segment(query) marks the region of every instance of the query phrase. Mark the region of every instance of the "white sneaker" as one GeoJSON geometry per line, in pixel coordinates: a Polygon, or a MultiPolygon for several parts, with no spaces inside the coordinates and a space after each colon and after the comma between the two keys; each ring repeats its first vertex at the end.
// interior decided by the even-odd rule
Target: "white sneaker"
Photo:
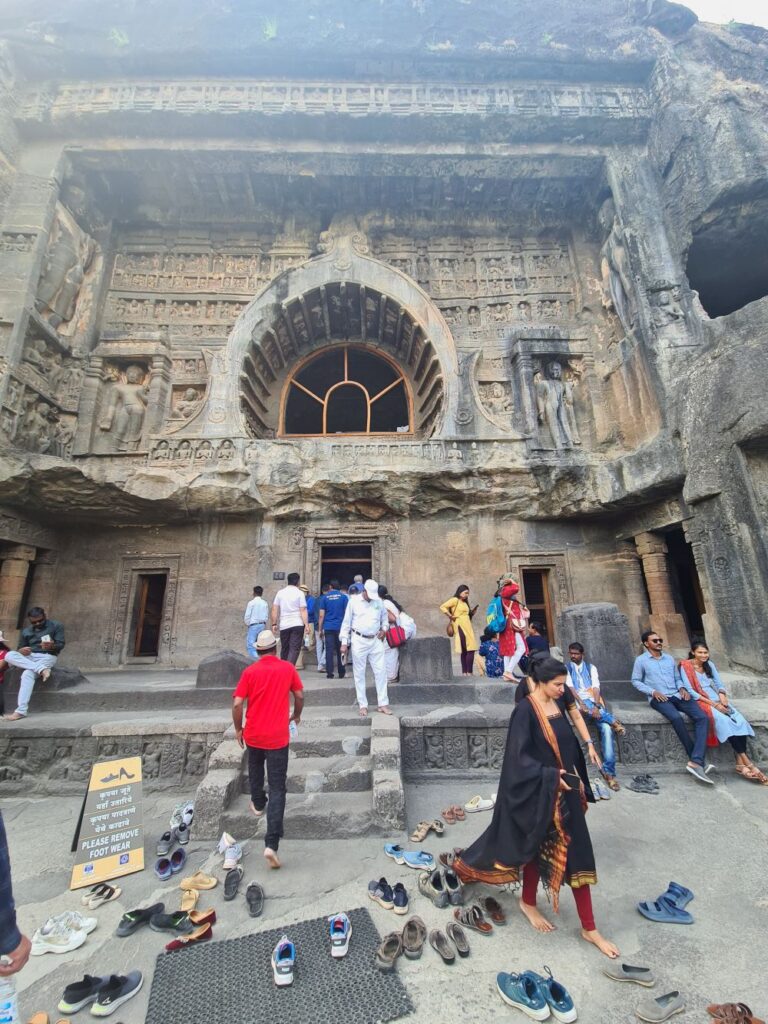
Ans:
{"type": "Polygon", "coordinates": [[[194,816],[194,804],[191,800],[185,803],[176,805],[170,817],[169,823],[171,831],[184,823],[188,828],[191,824],[194,816]]]}
{"type": "Polygon", "coordinates": [[[352,926],[347,914],[343,912],[339,914],[330,916],[328,920],[330,924],[331,957],[335,958],[343,958],[348,952],[350,939],[352,931],[352,926]]]}
{"type": "Polygon", "coordinates": [[[42,955],[49,952],[61,954],[75,950],[85,943],[87,936],[85,931],[68,929],[59,922],[48,921],[34,933],[32,940],[31,955],[35,956],[42,955]]]}
{"type": "Polygon", "coordinates": [[[230,870],[236,867],[242,858],[242,849],[239,843],[235,843],[232,845],[228,846],[224,852],[224,860],[223,864],[224,870],[230,870]]]}
{"type": "Polygon", "coordinates": [[[225,854],[228,848],[236,844],[236,840],[230,834],[223,832],[218,844],[217,850],[221,854],[225,854]]]}
{"type": "Polygon", "coordinates": [[[59,923],[71,931],[84,931],[87,935],[94,931],[98,924],[98,918],[93,917],[89,918],[76,911],[70,910],[57,915],[49,919],[46,925],[54,923],[59,923]]]}
{"type": "Polygon", "coordinates": [[[272,962],[274,982],[276,986],[280,987],[292,985],[294,978],[293,974],[296,956],[295,944],[284,934],[272,952],[272,962]]]}

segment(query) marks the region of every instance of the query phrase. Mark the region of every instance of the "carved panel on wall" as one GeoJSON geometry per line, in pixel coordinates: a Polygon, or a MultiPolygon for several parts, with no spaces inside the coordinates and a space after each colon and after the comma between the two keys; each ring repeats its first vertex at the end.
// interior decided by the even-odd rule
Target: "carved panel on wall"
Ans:
{"type": "Polygon", "coordinates": [[[101,436],[97,443],[98,450],[120,453],[137,451],[141,445],[149,395],[149,369],[147,363],[135,362],[106,362],[103,371],[103,385],[101,399],[101,409],[98,420],[98,429],[101,436]]]}
{"type": "Polygon", "coordinates": [[[140,573],[161,572],[167,573],[163,612],[158,641],[158,661],[167,661],[174,652],[177,640],[174,634],[176,603],[181,555],[160,555],[148,557],[123,556],[116,582],[107,635],[101,647],[109,664],[121,664],[127,655],[127,646],[130,640],[128,635],[133,609],[137,578],[140,573]]]}
{"type": "Polygon", "coordinates": [[[62,336],[72,336],[86,329],[93,298],[94,283],[101,270],[102,258],[100,250],[94,239],[81,229],[72,215],[61,203],[57,203],[54,219],[50,232],[35,304],[44,319],[62,336]]]}
{"type": "Polygon", "coordinates": [[[578,363],[572,362],[564,367],[560,359],[540,360],[535,366],[533,374],[533,393],[539,429],[539,440],[542,447],[556,449],[571,448],[582,444],[576,416],[574,398],[583,372],[578,363]]]}

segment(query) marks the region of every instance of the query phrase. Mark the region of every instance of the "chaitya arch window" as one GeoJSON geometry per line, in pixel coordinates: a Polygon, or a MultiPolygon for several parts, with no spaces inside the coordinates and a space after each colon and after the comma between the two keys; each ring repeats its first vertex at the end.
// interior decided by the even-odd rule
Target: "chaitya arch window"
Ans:
{"type": "Polygon", "coordinates": [[[345,344],[331,347],[311,357],[299,366],[288,381],[283,403],[282,434],[325,436],[343,434],[411,434],[413,429],[411,396],[403,373],[396,363],[380,353],[361,346],[345,344]]]}

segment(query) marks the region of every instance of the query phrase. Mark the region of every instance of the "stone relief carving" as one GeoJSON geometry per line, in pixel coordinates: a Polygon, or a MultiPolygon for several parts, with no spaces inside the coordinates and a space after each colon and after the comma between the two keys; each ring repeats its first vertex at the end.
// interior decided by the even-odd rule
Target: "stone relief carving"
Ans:
{"type": "Polygon", "coordinates": [[[53,328],[59,329],[61,333],[67,333],[67,325],[74,321],[79,299],[84,291],[86,276],[91,269],[97,252],[96,241],[81,229],[69,211],[61,203],[57,203],[54,220],[49,237],[48,247],[37,292],[36,307],[53,328]]]}
{"type": "Polygon", "coordinates": [[[123,369],[114,364],[105,365],[105,377],[106,385],[103,406],[103,411],[98,424],[100,430],[106,433],[109,450],[115,452],[128,452],[137,450],[141,441],[149,391],[147,380],[148,376],[147,367],[133,362],[123,369]]]}
{"type": "Polygon", "coordinates": [[[540,435],[543,444],[554,449],[568,449],[581,442],[577,427],[574,437],[575,417],[573,411],[573,377],[567,380],[563,379],[562,364],[555,359],[547,363],[544,368],[534,372],[533,384],[540,435]]]}
{"type": "Polygon", "coordinates": [[[15,372],[25,383],[58,407],[71,411],[76,411],[84,375],[82,360],[77,357],[64,353],[52,342],[32,332],[26,339],[21,363],[15,372]]]}
{"type": "Polygon", "coordinates": [[[624,231],[617,214],[613,200],[608,199],[603,203],[598,216],[599,224],[607,235],[600,252],[600,259],[603,296],[602,300],[604,308],[613,310],[617,314],[626,333],[630,334],[635,320],[636,308],[634,297],[634,289],[624,231]]]}

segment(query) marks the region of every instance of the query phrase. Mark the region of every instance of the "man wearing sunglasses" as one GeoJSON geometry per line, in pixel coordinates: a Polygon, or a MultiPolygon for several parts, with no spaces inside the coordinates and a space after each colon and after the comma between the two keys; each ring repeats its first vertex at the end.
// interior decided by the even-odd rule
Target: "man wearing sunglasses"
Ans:
{"type": "Polygon", "coordinates": [[[686,769],[699,780],[707,784],[713,784],[705,772],[704,754],[708,729],[708,718],[698,703],[698,696],[680,675],[673,658],[662,650],[664,641],[653,629],[643,632],[641,639],[646,651],[635,659],[631,679],[633,686],[646,696],[652,708],[669,720],[689,758],[686,769]],[[692,741],[682,717],[683,713],[692,720],[694,727],[694,737],[692,741]]]}

